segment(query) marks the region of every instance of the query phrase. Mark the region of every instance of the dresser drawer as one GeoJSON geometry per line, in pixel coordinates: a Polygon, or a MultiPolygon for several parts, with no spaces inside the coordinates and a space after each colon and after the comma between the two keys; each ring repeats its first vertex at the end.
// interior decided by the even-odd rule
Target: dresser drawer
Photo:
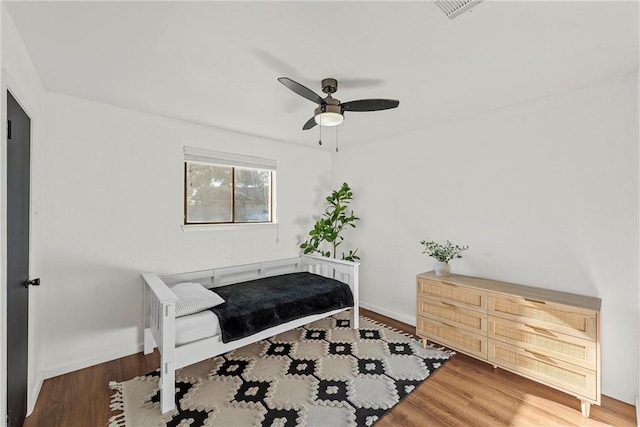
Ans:
{"type": "Polygon", "coordinates": [[[418,315],[432,319],[472,332],[486,335],[487,327],[487,314],[467,309],[445,302],[433,299],[418,297],[418,315]]]}
{"type": "Polygon", "coordinates": [[[488,338],[534,351],[537,353],[593,370],[597,368],[597,353],[595,341],[585,339],[545,329],[537,326],[515,322],[510,320],[489,316],[488,321],[488,338]]]}
{"type": "Polygon", "coordinates": [[[487,292],[480,290],[457,285],[443,281],[428,280],[423,278],[418,278],[418,295],[443,301],[455,305],[479,311],[486,312],[486,304],[487,292]]]}
{"type": "Polygon", "coordinates": [[[489,315],[500,317],[543,328],[551,331],[555,331],[595,341],[597,337],[597,312],[586,309],[555,303],[499,294],[488,293],[488,311],[489,315]]]}
{"type": "Polygon", "coordinates": [[[417,331],[417,335],[429,339],[438,343],[455,349],[481,359],[487,360],[487,340],[486,336],[482,336],[435,320],[422,317],[418,317],[417,331]]]}
{"type": "Polygon", "coordinates": [[[502,367],[530,378],[556,387],[565,391],[570,391],[593,401],[597,400],[597,390],[596,371],[586,369],[539,353],[531,350],[520,348],[491,339],[488,339],[488,361],[502,367]]]}

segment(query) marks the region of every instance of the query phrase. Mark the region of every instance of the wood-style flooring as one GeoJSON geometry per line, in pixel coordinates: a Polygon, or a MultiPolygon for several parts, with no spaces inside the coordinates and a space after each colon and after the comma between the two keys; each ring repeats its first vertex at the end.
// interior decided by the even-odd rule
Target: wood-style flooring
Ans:
{"type": "MultiPolygon", "coordinates": [[[[431,376],[376,423],[376,427],[481,426],[636,426],[635,408],[631,405],[603,396],[601,407],[592,405],[590,418],[581,417],[580,402],[576,398],[505,371],[461,354],[456,354],[431,376]]],[[[43,385],[34,412],[26,419],[24,427],[79,427],[106,426],[109,417],[113,415],[109,408],[111,391],[108,386],[109,381],[123,381],[159,368],[159,356],[157,352],[146,357],[140,353],[46,380],[43,385]]],[[[414,327],[363,309],[362,315],[408,333],[415,332],[414,327]]]]}

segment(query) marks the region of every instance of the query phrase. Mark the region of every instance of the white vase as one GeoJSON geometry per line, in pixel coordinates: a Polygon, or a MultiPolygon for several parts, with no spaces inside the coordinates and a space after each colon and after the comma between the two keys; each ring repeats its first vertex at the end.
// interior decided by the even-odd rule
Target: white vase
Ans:
{"type": "Polygon", "coordinates": [[[447,277],[445,276],[450,276],[450,266],[447,262],[435,261],[434,265],[435,269],[435,272],[437,276],[442,276],[447,277]]]}

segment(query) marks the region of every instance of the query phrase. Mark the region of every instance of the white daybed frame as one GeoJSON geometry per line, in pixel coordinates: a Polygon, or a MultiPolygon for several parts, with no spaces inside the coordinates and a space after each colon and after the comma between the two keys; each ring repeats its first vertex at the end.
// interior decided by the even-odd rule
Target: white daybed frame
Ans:
{"type": "Polygon", "coordinates": [[[351,324],[354,329],[358,328],[359,321],[358,306],[358,263],[308,255],[302,255],[299,257],[246,265],[228,267],[160,277],[154,273],[146,273],[142,275],[144,283],[144,354],[149,354],[157,347],[161,355],[160,396],[161,410],[163,414],[175,408],[175,370],[273,336],[349,309],[351,307],[351,324]],[[205,287],[210,288],[266,277],[305,271],[339,280],[349,285],[354,299],[354,306],[298,319],[276,326],[242,339],[223,343],[220,335],[176,347],[175,342],[175,302],[177,298],[167,285],[188,281],[202,283],[205,287]]]}

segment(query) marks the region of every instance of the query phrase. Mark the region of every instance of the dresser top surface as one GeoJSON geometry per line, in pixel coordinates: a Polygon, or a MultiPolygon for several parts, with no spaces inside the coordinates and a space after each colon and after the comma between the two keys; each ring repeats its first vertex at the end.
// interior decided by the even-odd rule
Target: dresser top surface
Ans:
{"type": "Polygon", "coordinates": [[[599,312],[601,307],[601,300],[600,298],[541,288],[469,276],[454,274],[447,276],[437,276],[434,271],[430,271],[417,275],[417,277],[449,284],[465,286],[482,289],[493,292],[519,296],[525,298],[575,306],[599,312]]]}

